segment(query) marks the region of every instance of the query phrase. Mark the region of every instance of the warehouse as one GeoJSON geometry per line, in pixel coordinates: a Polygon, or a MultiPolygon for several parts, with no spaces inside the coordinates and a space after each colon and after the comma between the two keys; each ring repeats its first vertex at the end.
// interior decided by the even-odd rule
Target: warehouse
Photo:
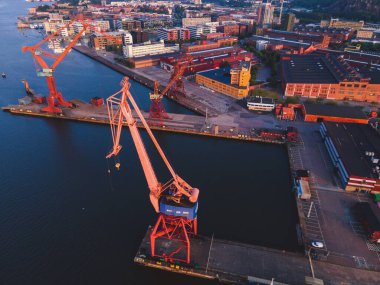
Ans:
{"type": "Polygon", "coordinates": [[[347,191],[367,191],[373,193],[380,193],[380,165],[379,161],[380,155],[380,135],[370,125],[343,123],[322,122],[320,128],[320,133],[323,139],[328,152],[334,166],[338,174],[343,187],[347,191]]]}
{"type": "Polygon", "coordinates": [[[375,68],[355,68],[349,65],[343,58],[332,55],[310,54],[312,55],[287,55],[283,56],[281,62],[282,80],[285,96],[299,96],[313,98],[354,101],[375,102],[380,103],[380,71],[375,68]]]}
{"type": "Polygon", "coordinates": [[[360,108],[345,106],[330,105],[326,104],[308,103],[304,103],[302,109],[303,114],[306,122],[317,122],[328,121],[344,123],[351,123],[368,124],[368,119],[364,112],[360,108]]]}

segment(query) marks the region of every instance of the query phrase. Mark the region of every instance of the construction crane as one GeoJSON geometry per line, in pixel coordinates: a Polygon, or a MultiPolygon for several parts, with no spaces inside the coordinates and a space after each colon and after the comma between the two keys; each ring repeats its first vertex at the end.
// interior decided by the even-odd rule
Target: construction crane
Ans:
{"type": "Polygon", "coordinates": [[[56,106],[56,104],[63,107],[73,107],[72,103],[65,100],[61,93],[57,89],[53,73],[55,69],[62,61],[76,43],[87,29],[96,30],[93,26],[83,20],[83,16],[80,15],[66,24],[34,46],[25,46],[21,48],[23,52],[29,51],[31,52],[37,66],[37,76],[46,78],[47,83],[49,90],[49,94],[47,97],[47,107],[41,108],[44,112],[61,114],[62,110],[56,106]],[[43,49],[42,50],[42,45],[61,33],[61,31],[65,29],[75,22],[80,22],[83,27],[76,35],[72,41],[68,44],[61,54],[57,55],[51,53],[43,49]],[[51,58],[55,61],[49,66],[46,62],[43,57],[51,58]]]}
{"type": "Polygon", "coordinates": [[[186,96],[186,92],[184,86],[183,75],[185,71],[192,62],[192,56],[190,55],[185,55],[184,57],[180,58],[174,68],[174,70],[171,76],[171,81],[173,81],[173,83],[170,88],[168,94],[170,98],[178,100],[180,96],[186,96]]]}
{"type": "Polygon", "coordinates": [[[163,105],[162,98],[173,86],[178,84],[178,80],[182,81],[182,77],[186,69],[190,63],[192,59],[189,55],[179,59],[175,67],[170,80],[166,87],[160,92],[159,89],[159,84],[156,80],[154,83],[154,91],[150,93],[150,98],[151,102],[149,115],[149,119],[165,119],[169,118],[165,110],[164,103],[163,105]]]}
{"type": "Polygon", "coordinates": [[[125,123],[128,126],[141,163],[150,192],[149,198],[154,209],[159,215],[158,219],[150,234],[151,246],[151,255],[154,257],[161,257],[170,262],[178,261],[190,263],[190,241],[189,237],[197,234],[197,216],[199,189],[192,187],[186,182],[175,172],[153,134],[130,92],[130,85],[128,77],[125,77],[122,82],[122,89],[111,96],[106,100],[113,143],[113,148],[107,156],[107,158],[117,156],[122,148],[120,141],[122,128],[125,123]],[[153,143],[171,176],[170,180],[163,184],[158,180],[143,142],[138,129],[136,120],[133,116],[131,107],[128,102],[129,101],[153,143]],[[172,247],[166,253],[156,249],[156,240],[164,238],[171,240],[172,247]]]}

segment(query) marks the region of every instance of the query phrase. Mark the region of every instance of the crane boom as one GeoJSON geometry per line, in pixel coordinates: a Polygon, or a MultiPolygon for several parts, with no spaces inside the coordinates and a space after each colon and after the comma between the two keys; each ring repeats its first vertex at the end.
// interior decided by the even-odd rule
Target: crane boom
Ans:
{"type": "Polygon", "coordinates": [[[150,200],[156,212],[159,212],[159,199],[163,191],[171,187],[173,199],[179,201],[182,195],[188,197],[191,202],[195,202],[197,200],[199,193],[199,189],[193,188],[180,177],[177,175],[155,137],[129,90],[130,86],[128,77],[124,77],[122,84],[123,86],[120,91],[110,96],[107,100],[107,106],[109,117],[113,142],[113,147],[109,154],[105,157],[109,158],[118,155],[121,149],[120,140],[122,128],[124,123],[128,125],[134,143],[150,190],[150,200]],[[138,130],[136,120],[133,118],[132,111],[128,103],[129,100],[152,141],[170,173],[173,179],[163,187],[161,183],[157,180],[154,170],[138,130]],[[121,93],[121,98],[116,97],[121,93]]]}

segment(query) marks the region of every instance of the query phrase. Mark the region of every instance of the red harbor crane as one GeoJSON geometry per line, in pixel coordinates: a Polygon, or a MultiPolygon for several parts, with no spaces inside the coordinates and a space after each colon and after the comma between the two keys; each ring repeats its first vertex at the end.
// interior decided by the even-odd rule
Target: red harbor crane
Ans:
{"type": "Polygon", "coordinates": [[[47,83],[49,90],[49,94],[47,97],[47,106],[41,110],[49,113],[55,113],[59,114],[63,111],[57,106],[68,107],[73,107],[72,103],[65,100],[61,92],[58,91],[56,86],[55,79],[53,73],[55,69],[61,62],[80,38],[87,29],[95,30],[95,28],[90,24],[84,21],[82,16],[79,16],[60,28],[55,32],[45,38],[40,42],[33,46],[25,46],[21,48],[23,52],[29,51],[31,52],[37,66],[37,76],[46,78],[47,83]],[[53,54],[43,49],[42,50],[42,45],[46,43],[62,32],[65,29],[74,23],[74,22],[78,22],[82,24],[82,29],[78,32],[74,38],[66,47],[63,52],[58,55],[53,54]],[[44,57],[53,59],[55,61],[49,66],[44,59],[44,57]]]}
{"type": "Polygon", "coordinates": [[[160,93],[159,88],[159,84],[156,80],[154,83],[154,91],[150,93],[150,98],[151,102],[150,109],[149,119],[165,119],[169,118],[165,110],[164,105],[162,101],[163,96],[170,91],[169,95],[170,94],[176,94],[176,92],[173,93],[173,89],[179,89],[175,86],[181,86],[182,93],[185,94],[183,80],[182,82],[182,77],[186,69],[190,63],[192,59],[190,56],[186,56],[179,59],[176,65],[172,74],[169,82],[165,88],[160,93]],[[181,82],[180,84],[177,82],[181,82]]]}
{"type": "Polygon", "coordinates": [[[183,79],[183,75],[185,71],[191,63],[192,61],[192,56],[190,55],[185,55],[184,57],[180,58],[174,68],[174,70],[171,77],[171,81],[174,81],[169,90],[168,94],[170,98],[177,99],[182,96],[186,97],[186,93],[183,79]]]}
{"type": "Polygon", "coordinates": [[[170,262],[177,261],[190,263],[190,241],[189,237],[197,234],[197,216],[199,189],[192,187],[175,172],[157,141],[130,92],[130,85],[128,77],[125,77],[122,82],[122,89],[107,99],[107,106],[113,142],[113,148],[107,156],[107,158],[118,155],[122,147],[120,144],[121,132],[124,124],[128,125],[129,129],[141,163],[150,192],[149,198],[154,209],[159,215],[158,219],[150,235],[151,245],[151,255],[154,257],[161,257],[170,262]],[[131,107],[130,103],[147,132],[171,176],[171,179],[165,183],[161,183],[157,178],[149,157],[139,132],[136,119],[133,116],[131,107]],[[164,250],[160,247],[156,248],[157,243],[163,239],[168,239],[172,241],[170,247],[164,250]]]}

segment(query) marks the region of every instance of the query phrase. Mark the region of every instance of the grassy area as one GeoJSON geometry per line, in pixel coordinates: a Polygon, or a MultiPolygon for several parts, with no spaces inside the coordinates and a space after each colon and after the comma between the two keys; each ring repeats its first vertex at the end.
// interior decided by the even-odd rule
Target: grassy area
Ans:
{"type": "Polygon", "coordinates": [[[251,94],[252,96],[256,96],[263,97],[272,98],[276,100],[280,99],[279,98],[279,94],[276,92],[268,90],[262,89],[255,89],[251,94]]]}

